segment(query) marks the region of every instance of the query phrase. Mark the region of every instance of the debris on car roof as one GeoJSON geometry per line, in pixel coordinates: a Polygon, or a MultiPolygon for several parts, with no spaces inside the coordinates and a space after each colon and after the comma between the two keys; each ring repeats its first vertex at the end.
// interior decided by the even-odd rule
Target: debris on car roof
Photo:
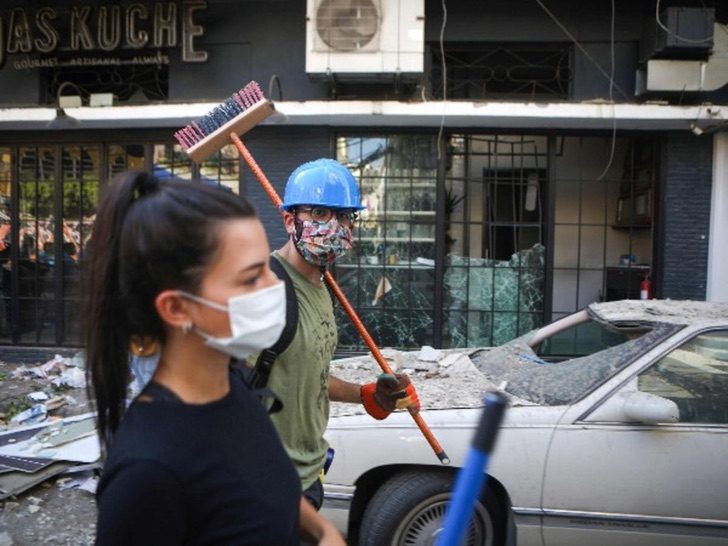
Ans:
{"type": "Polygon", "coordinates": [[[687,300],[627,300],[593,303],[588,306],[588,312],[600,320],[610,322],[627,321],[661,322],[677,324],[689,324],[697,321],[709,323],[715,321],[724,321],[728,316],[728,303],[723,303],[687,300]]]}

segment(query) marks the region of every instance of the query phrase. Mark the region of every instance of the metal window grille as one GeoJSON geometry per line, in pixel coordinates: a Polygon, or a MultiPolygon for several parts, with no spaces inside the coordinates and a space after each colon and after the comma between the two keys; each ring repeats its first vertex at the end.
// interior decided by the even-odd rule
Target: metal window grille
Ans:
{"type": "MultiPolygon", "coordinates": [[[[337,158],[352,170],[360,184],[363,202],[367,209],[362,212],[355,228],[355,246],[350,254],[336,263],[336,272],[339,282],[374,338],[381,346],[410,347],[432,343],[433,331],[436,200],[436,162],[435,137],[428,135],[388,135],[384,136],[345,136],[337,139],[337,158]]],[[[362,349],[363,344],[349,320],[338,309],[339,351],[362,349]]]]}
{"type": "MultiPolygon", "coordinates": [[[[456,134],[448,136],[443,189],[438,187],[433,136],[409,135],[341,136],[337,139],[337,157],[357,175],[367,208],[355,230],[355,250],[335,267],[339,281],[375,339],[382,346],[414,348],[426,344],[447,347],[491,346],[506,342],[548,321],[600,300],[639,296],[633,289],[652,266],[653,209],[656,168],[656,141],[622,137],[615,142],[615,153],[607,173],[599,179],[610,158],[611,138],[546,135],[456,134]],[[442,286],[442,300],[438,300],[436,285],[442,286]]],[[[365,348],[342,312],[339,321],[341,353],[365,348]]]]}
{"type": "MultiPolygon", "coordinates": [[[[447,74],[447,99],[510,99],[549,100],[569,98],[571,74],[570,64],[571,46],[563,44],[513,44],[509,45],[467,44],[445,44],[445,62],[447,74]]],[[[430,85],[433,97],[443,97],[442,76],[442,56],[439,47],[432,47],[430,85]]]]}
{"type": "Polygon", "coordinates": [[[446,181],[447,209],[447,237],[448,249],[444,271],[445,296],[443,344],[448,347],[487,346],[503,343],[541,324],[544,308],[545,249],[544,245],[545,195],[548,153],[547,138],[539,136],[507,135],[453,135],[449,144],[450,167],[446,181]]]}
{"type": "Polygon", "coordinates": [[[633,298],[639,298],[639,284],[644,276],[653,273],[653,207],[656,184],[657,163],[656,141],[644,138],[617,138],[609,170],[599,179],[609,161],[610,139],[602,137],[575,137],[556,138],[552,164],[553,222],[552,312],[552,319],[568,314],[594,301],[633,298]]]}
{"type": "Polygon", "coordinates": [[[100,189],[118,174],[132,168],[151,170],[162,178],[171,176],[198,181],[203,179],[238,190],[240,168],[237,153],[219,153],[201,168],[197,168],[176,145],[147,142],[126,143],[66,144],[29,145],[0,147],[0,263],[2,275],[0,281],[0,344],[77,346],[81,344],[80,319],[79,315],[84,250],[92,230],[100,189]]]}
{"type": "MultiPolygon", "coordinates": [[[[81,92],[82,100],[88,101],[90,93],[110,93],[118,103],[145,103],[149,101],[159,101],[169,99],[169,66],[165,64],[154,64],[146,65],[132,64],[131,58],[140,52],[118,52],[114,54],[122,64],[128,61],[128,64],[93,66],[73,66],[63,65],[69,60],[62,54],[58,54],[59,67],[40,69],[41,89],[46,91],[46,103],[55,105],[59,88],[65,82],[72,82],[78,89],[73,93],[81,92]]],[[[72,94],[69,90],[62,94],[72,94]]]]}

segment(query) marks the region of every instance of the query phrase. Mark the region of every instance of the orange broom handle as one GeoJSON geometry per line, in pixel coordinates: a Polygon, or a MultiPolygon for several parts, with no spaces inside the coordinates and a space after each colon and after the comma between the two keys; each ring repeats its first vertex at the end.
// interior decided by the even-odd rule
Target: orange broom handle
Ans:
{"type": "MultiPolygon", "coordinates": [[[[384,373],[394,375],[393,371],[386,361],[381,352],[375,343],[364,325],[329,271],[327,270],[324,274],[327,283],[336,296],[348,316],[361,337],[369,348],[373,356],[384,373]]],[[[449,459],[443,449],[434,435],[420,414],[409,409],[410,414],[418,426],[440,461],[444,464],[449,464],[449,459]]]]}
{"type": "Polygon", "coordinates": [[[232,132],[230,135],[231,140],[236,146],[254,175],[255,175],[273,203],[279,210],[282,204],[282,200],[257,163],[250,152],[236,133],[232,132]]]}
{"type": "MultiPolygon", "coordinates": [[[[329,271],[325,270],[324,276],[327,283],[337,298],[363,340],[384,373],[394,375],[392,370],[364,325],[329,271]]],[[[237,134],[233,132],[230,137],[247,164],[262,186],[276,207],[280,208],[282,201],[275,189],[269,181],[247,148],[237,134]]],[[[420,414],[409,410],[413,419],[439,459],[444,464],[449,464],[449,459],[436,438],[420,414]]]]}

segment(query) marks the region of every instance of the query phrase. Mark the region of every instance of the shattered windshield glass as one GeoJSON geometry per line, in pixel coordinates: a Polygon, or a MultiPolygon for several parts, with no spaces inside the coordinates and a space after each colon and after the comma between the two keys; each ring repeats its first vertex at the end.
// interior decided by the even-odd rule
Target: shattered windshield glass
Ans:
{"type": "Polygon", "coordinates": [[[528,345],[533,331],[502,346],[488,351],[479,351],[471,355],[471,360],[480,371],[496,384],[506,382],[504,390],[508,393],[531,402],[544,405],[561,405],[573,403],[615,373],[652,348],[658,343],[682,327],[674,324],[656,323],[627,324],[623,325],[604,324],[589,318],[588,322],[553,336],[559,343],[542,343],[541,347],[551,348],[540,354],[528,345]],[[573,343],[565,341],[570,337],[565,334],[576,329],[591,331],[591,336],[572,336],[573,343]],[[550,359],[556,344],[560,347],[558,355],[565,360],[550,359]]]}

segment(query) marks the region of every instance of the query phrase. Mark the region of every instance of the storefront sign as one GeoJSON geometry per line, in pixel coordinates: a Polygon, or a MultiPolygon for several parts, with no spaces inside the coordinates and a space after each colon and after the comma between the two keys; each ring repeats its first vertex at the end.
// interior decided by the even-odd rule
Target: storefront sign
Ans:
{"type": "Polygon", "coordinates": [[[132,64],[169,64],[168,56],[162,51],[180,47],[182,62],[205,62],[208,56],[206,51],[195,49],[195,40],[204,35],[204,28],[194,21],[195,12],[207,8],[206,0],[183,0],[179,2],[136,3],[125,6],[110,4],[77,4],[61,10],[50,6],[4,10],[0,9],[0,68],[4,65],[9,55],[19,56],[11,63],[14,68],[23,69],[58,66],[132,64]],[[126,51],[144,50],[143,55],[116,57],[112,54],[126,51]]]}

